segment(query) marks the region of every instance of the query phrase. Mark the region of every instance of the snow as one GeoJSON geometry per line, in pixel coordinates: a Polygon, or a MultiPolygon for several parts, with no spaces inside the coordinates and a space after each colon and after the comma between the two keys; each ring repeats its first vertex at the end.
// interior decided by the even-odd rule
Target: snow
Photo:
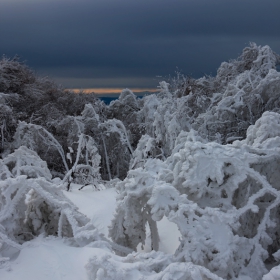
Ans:
{"type": "Polygon", "coordinates": [[[77,189],[81,186],[72,183],[71,188],[71,192],[64,191],[65,196],[69,198],[78,208],[80,212],[84,214],[89,218],[90,218],[93,223],[97,229],[107,237],[108,235],[108,226],[109,226],[115,210],[116,202],[116,192],[114,188],[107,189],[100,191],[93,191],[92,186],[86,186],[80,191],[77,189]]]}
{"type": "Polygon", "coordinates": [[[280,217],[280,97],[280,74],[275,69],[280,59],[267,45],[263,47],[251,44],[238,59],[221,65],[215,77],[204,77],[197,80],[179,75],[175,79],[160,83],[160,93],[137,100],[132,91],[125,89],[119,99],[107,106],[81,95],[74,96],[62,94],[51,95],[48,81],[44,84],[35,78],[23,82],[21,77],[33,77],[30,72],[13,61],[9,67],[8,59],[0,61],[0,78],[4,76],[0,97],[0,275],[0,279],[70,279],[92,280],[131,279],[160,280],[164,279],[181,280],[271,280],[280,279],[279,221],[280,217]],[[66,111],[59,109],[67,98],[69,105],[66,111]],[[24,97],[19,100],[14,94],[5,95],[12,90],[24,97]],[[51,176],[63,177],[62,181],[51,176]],[[39,109],[34,116],[34,107],[39,109]],[[65,147],[70,147],[66,155],[65,147]]]}
{"type": "MultiPolygon", "coordinates": [[[[5,268],[0,270],[0,279],[11,280],[60,280],[64,279],[71,280],[87,280],[88,278],[85,266],[91,257],[96,256],[100,257],[107,252],[103,249],[88,247],[74,247],[66,244],[64,238],[39,236],[31,241],[24,243],[23,247],[18,256],[5,268]]],[[[108,237],[108,229],[116,207],[116,197],[117,193],[115,189],[111,188],[95,192],[91,186],[87,186],[79,191],[80,184],[72,184],[70,192],[64,191],[65,196],[73,202],[77,206],[79,211],[87,216],[93,223],[101,233],[108,237]]],[[[158,224],[160,239],[160,243],[159,250],[170,254],[174,253],[179,244],[179,240],[180,234],[175,224],[169,222],[165,217],[158,224]]],[[[151,243],[148,232],[144,252],[151,252],[150,245],[151,243]]],[[[139,245],[139,251],[142,251],[139,245]]]]}
{"type": "MultiPolygon", "coordinates": [[[[174,254],[179,245],[180,244],[179,239],[181,236],[176,224],[169,222],[167,218],[163,217],[161,221],[157,223],[159,234],[160,239],[159,244],[159,251],[161,251],[168,254],[174,254]]],[[[148,225],[146,226],[147,236],[145,242],[145,244],[142,249],[140,243],[137,247],[137,251],[140,252],[151,252],[151,239],[149,226],[148,225]]]]}
{"type": "MultiPolygon", "coordinates": [[[[100,191],[93,191],[91,186],[87,186],[80,191],[78,189],[80,186],[76,184],[71,184],[72,188],[71,192],[64,191],[64,193],[68,199],[69,199],[78,207],[80,212],[86,215],[93,223],[97,229],[107,237],[108,237],[108,227],[110,224],[114,214],[116,207],[116,199],[117,193],[114,188],[107,189],[100,191]]],[[[176,224],[169,222],[165,216],[158,224],[158,228],[160,239],[159,250],[165,253],[174,254],[179,245],[179,239],[181,235],[176,225],[176,224]]],[[[140,244],[137,249],[138,251],[151,252],[151,244],[149,228],[147,225],[147,237],[145,243],[143,251],[140,244]]]]}
{"type": "Polygon", "coordinates": [[[17,259],[11,263],[11,271],[3,269],[0,270],[0,279],[11,280],[30,280],[34,279],[47,280],[60,280],[64,279],[71,280],[83,280],[88,278],[84,267],[90,257],[94,254],[101,253],[99,249],[87,247],[73,247],[69,246],[63,242],[63,239],[53,237],[45,238],[40,236],[30,242],[26,243],[20,253],[17,259]]]}
{"type": "Polygon", "coordinates": [[[263,280],[276,280],[280,279],[280,265],[278,266],[277,266],[273,268],[272,269],[268,274],[264,275],[263,280]]]}

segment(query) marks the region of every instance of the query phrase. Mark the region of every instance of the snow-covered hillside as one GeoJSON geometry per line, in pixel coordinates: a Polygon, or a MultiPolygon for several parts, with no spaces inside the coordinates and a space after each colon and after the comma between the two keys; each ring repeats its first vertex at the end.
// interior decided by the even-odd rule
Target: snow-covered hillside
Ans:
{"type": "Polygon", "coordinates": [[[28,68],[17,61],[4,58],[0,62],[0,244],[0,279],[71,279],[108,280],[112,279],[213,280],[271,280],[280,279],[280,182],[280,75],[276,67],[280,62],[280,57],[268,47],[250,44],[236,60],[222,63],[215,77],[203,77],[196,80],[179,74],[168,82],[162,81],[159,86],[160,92],[139,99],[128,89],[124,89],[118,99],[106,105],[92,95],[75,94],[58,87],[46,79],[37,78],[28,68]]]}

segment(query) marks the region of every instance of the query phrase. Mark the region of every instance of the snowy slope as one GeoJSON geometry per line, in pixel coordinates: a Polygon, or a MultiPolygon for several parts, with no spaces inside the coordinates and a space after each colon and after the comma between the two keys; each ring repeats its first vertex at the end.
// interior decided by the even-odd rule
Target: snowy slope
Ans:
{"type": "MultiPolygon", "coordinates": [[[[73,247],[66,244],[63,239],[52,237],[45,238],[41,236],[31,241],[24,244],[23,248],[16,259],[12,261],[10,266],[5,269],[0,269],[0,279],[7,280],[59,280],[63,279],[72,280],[84,280],[88,279],[85,267],[88,261],[92,256],[105,254],[105,250],[88,247],[73,247]]],[[[117,193],[113,188],[100,191],[95,191],[89,186],[80,191],[78,189],[80,185],[73,185],[72,192],[64,192],[64,194],[78,206],[79,210],[90,218],[98,229],[102,233],[107,237],[108,233],[108,227],[115,211],[117,193]]],[[[160,245],[160,250],[169,253],[174,253],[179,244],[179,233],[175,225],[164,219],[159,224],[159,231],[161,240],[160,245]]],[[[144,249],[146,252],[150,251],[150,241],[148,237],[144,249]]],[[[142,251],[140,245],[138,250],[142,251]]]]}

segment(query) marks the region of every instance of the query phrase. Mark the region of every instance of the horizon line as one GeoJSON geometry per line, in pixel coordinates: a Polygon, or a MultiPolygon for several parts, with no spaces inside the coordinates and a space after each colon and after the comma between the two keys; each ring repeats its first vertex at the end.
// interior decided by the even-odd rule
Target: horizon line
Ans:
{"type": "MultiPolygon", "coordinates": [[[[122,91],[123,90],[127,88],[67,88],[66,90],[70,90],[76,93],[82,92],[88,94],[88,93],[103,94],[120,94],[122,91]]],[[[128,88],[129,89],[133,92],[137,93],[144,92],[158,92],[159,90],[155,88],[128,88]]]]}

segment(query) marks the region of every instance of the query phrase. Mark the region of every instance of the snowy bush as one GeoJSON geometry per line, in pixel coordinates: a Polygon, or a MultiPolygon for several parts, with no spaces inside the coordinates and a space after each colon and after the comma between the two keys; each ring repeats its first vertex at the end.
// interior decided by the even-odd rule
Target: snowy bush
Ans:
{"type": "Polygon", "coordinates": [[[131,146],[129,137],[126,129],[122,121],[115,119],[111,119],[107,121],[101,124],[100,123],[100,128],[105,130],[105,133],[109,135],[111,133],[115,133],[119,136],[120,140],[121,143],[128,148],[129,151],[132,155],[133,151],[133,150],[131,146]]]}
{"type": "Polygon", "coordinates": [[[40,155],[43,159],[46,158],[48,159],[52,154],[58,153],[59,158],[56,157],[56,161],[61,161],[63,164],[65,170],[68,171],[69,167],[66,161],[65,153],[63,148],[56,138],[48,131],[44,127],[30,123],[23,122],[19,122],[17,129],[14,136],[14,147],[18,148],[23,145],[34,151],[40,155]]]}
{"type": "Polygon", "coordinates": [[[105,253],[91,258],[86,266],[90,280],[104,280],[119,279],[128,280],[133,279],[138,280],[142,279],[153,280],[179,280],[183,279],[194,280],[202,280],[206,279],[211,280],[222,280],[222,279],[205,268],[201,266],[188,263],[177,262],[172,256],[159,252],[154,251],[149,253],[132,253],[123,258],[109,253],[105,253]]]}
{"type": "Polygon", "coordinates": [[[16,123],[15,118],[13,114],[12,108],[4,104],[1,104],[1,96],[3,96],[4,95],[0,93],[0,151],[3,151],[9,147],[9,142],[11,142],[13,133],[16,127],[16,123]]]}
{"type": "Polygon", "coordinates": [[[35,152],[31,150],[24,146],[19,147],[21,148],[15,150],[14,153],[10,154],[2,160],[0,160],[0,179],[4,181],[9,178],[14,178],[21,175],[25,175],[29,178],[38,178],[43,177],[45,180],[50,181],[52,176],[47,166],[46,162],[42,161],[35,152]]]}
{"type": "Polygon", "coordinates": [[[116,214],[109,231],[112,238],[116,243],[129,247],[135,250],[138,244],[140,243],[144,244],[146,237],[145,227],[148,222],[151,229],[152,241],[152,245],[153,249],[157,250],[159,240],[158,233],[155,221],[151,219],[151,207],[146,203],[150,197],[153,188],[153,184],[162,184],[158,177],[158,172],[166,167],[163,162],[157,159],[149,159],[142,167],[129,171],[128,177],[123,181],[117,184],[117,189],[119,193],[118,199],[119,203],[116,210],[116,214]]]}
{"type": "Polygon", "coordinates": [[[196,80],[189,78],[185,78],[180,75],[170,83],[160,83],[160,92],[157,98],[152,96],[143,97],[143,107],[138,113],[140,121],[142,120],[147,132],[150,136],[155,138],[162,147],[166,156],[169,156],[172,152],[176,138],[182,130],[187,131],[194,128],[206,141],[215,141],[222,144],[231,143],[235,140],[245,138],[247,128],[255,123],[265,111],[272,111],[279,112],[280,73],[276,71],[276,65],[280,63],[280,58],[267,46],[259,46],[252,44],[244,49],[242,54],[238,59],[222,63],[218,70],[216,77],[203,77],[196,80]],[[149,115],[149,120],[146,124],[146,120],[149,115]]]}
{"type": "Polygon", "coordinates": [[[77,211],[77,207],[64,196],[62,192],[56,185],[52,184],[50,174],[45,163],[32,151],[23,146],[5,159],[0,161],[0,172],[1,176],[0,187],[0,220],[1,230],[0,241],[9,244],[19,244],[32,239],[40,234],[60,236],[61,237],[73,237],[76,244],[82,244],[86,240],[88,244],[99,236],[96,229],[89,223],[89,219],[77,211]]]}
{"type": "Polygon", "coordinates": [[[71,174],[76,175],[70,180],[76,183],[85,185],[90,184],[94,184],[100,181],[100,156],[97,149],[96,144],[93,138],[82,133],[83,129],[83,125],[77,120],[72,123],[74,123],[76,128],[76,134],[71,134],[79,141],[73,141],[72,145],[76,147],[75,151],[70,145],[69,149],[70,149],[69,153],[65,155],[64,149],[52,134],[42,127],[38,125],[28,124],[25,122],[20,122],[14,137],[15,139],[14,144],[17,148],[24,144],[34,151],[39,151],[42,153],[47,149],[48,153],[46,156],[48,159],[48,155],[53,150],[59,154],[65,168],[66,174],[64,180],[65,182],[69,179],[71,174]],[[70,163],[69,165],[66,159],[68,159],[70,163]],[[76,157],[75,161],[71,158],[76,157]],[[69,166],[73,165],[70,169],[69,166]]]}
{"type": "Polygon", "coordinates": [[[176,223],[182,235],[181,243],[175,254],[175,258],[177,262],[191,263],[202,266],[224,279],[234,279],[243,275],[249,276],[253,279],[259,279],[267,272],[265,262],[277,262],[272,255],[278,251],[279,246],[277,237],[280,229],[278,225],[280,197],[279,186],[280,130],[276,128],[280,125],[280,115],[276,113],[266,112],[256,124],[248,129],[247,138],[243,141],[237,141],[230,145],[223,145],[216,143],[203,143],[196,140],[195,135],[192,131],[183,146],[179,143],[181,149],[175,149],[173,154],[164,162],[157,160],[148,160],[143,167],[129,171],[128,176],[124,181],[118,184],[119,195],[117,212],[110,229],[111,236],[116,242],[134,249],[140,243],[144,243],[145,237],[146,223],[150,223],[153,249],[157,249],[157,236],[156,221],[160,221],[164,215],[172,222],[176,223]],[[269,131],[273,125],[274,131],[269,131]]]}
{"type": "Polygon", "coordinates": [[[132,158],[130,164],[130,169],[134,169],[144,165],[144,164],[148,158],[160,158],[164,157],[162,149],[157,144],[155,139],[146,134],[147,135],[142,136],[138,143],[137,147],[133,153],[132,158]]]}
{"type": "Polygon", "coordinates": [[[100,156],[96,147],[96,144],[92,137],[85,135],[81,133],[79,136],[78,145],[76,152],[76,157],[75,162],[72,162],[72,155],[73,151],[72,147],[69,147],[70,152],[67,155],[68,158],[72,165],[71,169],[67,173],[62,181],[64,182],[68,181],[67,191],[68,189],[69,191],[71,182],[82,184],[83,186],[91,184],[96,187],[94,189],[100,190],[98,186],[101,179],[99,169],[100,160],[100,156]],[[78,162],[83,160],[84,164],[78,162]]]}
{"type": "Polygon", "coordinates": [[[241,56],[236,60],[226,63],[222,63],[215,78],[218,83],[223,86],[208,97],[211,101],[205,113],[200,115],[194,122],[193,128],[197,129],[202,136],[210,140],[215,140],[217,132],[222,136],[221,143],[227,143],[237,139],[244,138],[247,130],[248,126],[254,124],[257,119],[261,117],[262,113],[268,110],[278,110],[279,106],[279,100],[278,96],[280,88],[280,73],[275,70],[277,62],[279,64],[279,57],[267,46],[262,47],[252,43],[249,47],[245,48],[241,56]]]}

